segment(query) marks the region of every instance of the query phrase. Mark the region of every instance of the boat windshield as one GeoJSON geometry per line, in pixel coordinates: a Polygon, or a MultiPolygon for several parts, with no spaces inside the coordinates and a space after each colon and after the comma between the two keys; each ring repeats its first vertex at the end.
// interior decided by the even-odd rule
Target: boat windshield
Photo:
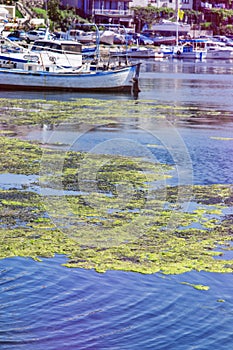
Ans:
{"type": "Polygon", "coordinates": [[[78,54],[82,52],[82,48],[81,44],[75,43],[58,43],[46,41],[36,41],[32,47],[31,51],[43,51],[48,50],[53,52],[64,53],[76,53],[78,54]]]}
{"type": "Polygon", "coordinates": [[[62,42],[61,47],[64,52],[80,53],[82,52],[82,45],[78,44],[73,43],[75,44],[73,44],[63,43],[62,42]]]}

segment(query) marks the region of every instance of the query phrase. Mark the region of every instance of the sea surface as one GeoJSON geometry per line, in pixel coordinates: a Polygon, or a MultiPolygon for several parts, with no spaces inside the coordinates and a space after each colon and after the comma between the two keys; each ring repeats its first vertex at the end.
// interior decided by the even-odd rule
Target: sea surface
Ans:
{"type": "MultiPolygon", "coordinates": [[[[111,271],[101,274],[94,271],[74,268],[69,269],[61,265],[66,262],[66,257],[57,255],[52,259],[42,259],[41,263],[28,258],[18,257],[0,260],[0,350],[7,350],[127,350],[228,350],[233,348],[233,274],[193,272],[177,275],[167,275],[159,274],[145,275],[131,272],[111,271]],[[181,282],[210,286],[209,290],[198,290],[181,282]]],[[[74,149],[100,152],[107,151],[103,145],[110,143],[115,138],[125,140],[131,145],[131,155],[137,155],[138,148],[142,151],[157,140],[162,131],[166,132],[165,146],[175,137],[178,146],[182,147],[184,159],[189,160],[192,166],[192,176],[187,179],[181,176],[183,183],[204,185],[213,184],[233,184],[233,102],[233,63],[228,61],[187,61],[166,60],[142,62],[140,85],[140,92],[137,103],[148,99],[155,105],[193,108],[193,118],[173,120],[164,126],[154,124],[153,118],[147,126],[139,117],[135,125],[126,120],[119,123],[117,129],[104,126],[92,129],[82,135],[74,145],[74,149]]],[[[17,92],[0,91],[0,97],[9,98],[59,100],[67,101],[79,98],[89,98],[119,101],[123,108],[127,108],[126,102],[134,97],[122,94],[97,94],[17,92]]],[[[20,187],[25,182],[35,181],[33,177],[21,177],[0,175],[0,188],[20,187]]],[[[33,128],[24,133],[23,138],[31,140],[43,140],[52,136],[50,131],[33,128]]],[[[150,152],[161,162],[170,162],[169,147],[149,148],[150,152]]],[[[72,136],[69,131],[63,130],[62,138],[67,139],[72,136]]],[[[173,185],[182,181],[175,178],[173,185]]],[[[227,258],[232,259],[233,254],[229,252],[227,258]]]]}

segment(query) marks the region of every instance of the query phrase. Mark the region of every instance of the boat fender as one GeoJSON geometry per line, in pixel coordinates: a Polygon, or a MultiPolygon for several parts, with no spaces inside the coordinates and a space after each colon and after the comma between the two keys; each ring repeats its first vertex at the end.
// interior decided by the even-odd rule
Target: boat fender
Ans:
{"type": "Polygon", "coordinates": [[[50,56],[49,59],[52,63],[56,63],[56,57],[52,56],[50,56]]]}
{"type": "Polygon", "coordinates": [[[178,55],[182,54],[181,53],[178,49],[177,54],[178,55]]]}

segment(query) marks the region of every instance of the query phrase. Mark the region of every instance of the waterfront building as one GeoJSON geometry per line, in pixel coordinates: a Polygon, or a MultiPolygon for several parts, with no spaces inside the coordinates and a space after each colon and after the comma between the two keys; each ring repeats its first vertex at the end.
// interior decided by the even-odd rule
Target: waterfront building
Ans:
{"type": "Polygon", "coordinates": [[[87,0],[86,1],[80,0],[62,0],[62,6],[68,6],[76,8],[80,13],[85,15],[92,19],[97,23],[122,24],[129,28],[133,22],[133,12],[130,8],[130,0],[87,0]]]}

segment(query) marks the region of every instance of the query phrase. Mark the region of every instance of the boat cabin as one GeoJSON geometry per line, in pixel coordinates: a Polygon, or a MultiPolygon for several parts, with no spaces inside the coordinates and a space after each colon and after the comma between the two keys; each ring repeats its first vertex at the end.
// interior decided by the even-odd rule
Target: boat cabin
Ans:
{"type": "Polygon", "coordinates": [[[32,47],[31,51],[49,51],[64,54],[77,54],[81,55],[82,53],[82,44],[80,43],[66,40],[62,41],[57,40],[59,41],[53,40],[55,41],[47,40],[39,40],[35,41],[32,47]]]}
{"type": "Polygon", "coordinates": [[[39,54],[45,65],[48,59],[53,63],[59,65],[63,67],[69,67],[71,66],[76,68],[81,66],[83,62],[82,43],[65,40],[47,40],[43,39],[35,41],[31,49],[31,54],[39,54]]]}
{"type": "Polygon", "coordinates": [[[183,40],[179,40],[179,44],[183,46],[183,52],[192,52],[194,50],[202,50],[206,49],[206,44],[207,40],[201,39],[185,39],[183,40]]]}

